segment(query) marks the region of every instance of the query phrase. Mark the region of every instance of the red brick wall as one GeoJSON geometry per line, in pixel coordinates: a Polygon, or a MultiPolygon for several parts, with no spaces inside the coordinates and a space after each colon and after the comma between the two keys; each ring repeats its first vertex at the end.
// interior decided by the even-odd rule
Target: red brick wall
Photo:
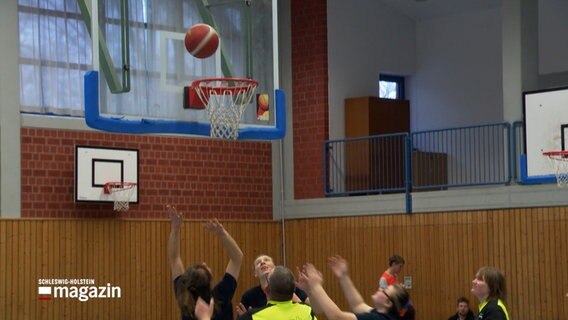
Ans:
{"type": "Polygon", "coordinates": [[[21,155],[22,217],[77,218],[106,218],[113,217],[136,218],[166,218],[163,208],[165,204],[172,203],[189,218],[203,218],[272,220],[272,180],[271,145],[267,142],[216,141],[202,138],[166,137],[143,135],[125,135],[100,132],[23,128],[21,132],[21,155]],[[75,145],[98,146],[135,149],[139,149],[139,204],[131,204],[129,211],[118,214],[112,210],[112,203],[74,203],[75,173],[75,145]]]}
{"type": "Polygon", "coordinates": [[[327,0],[314,0],[310,1],[292,0],[291,5],[292,69],[293,109],[294,119],[293,123],[294,141],[294,191],[296,199],[323,198],[323,142],[328,139],[328,70],[327,39],[327,0]]]}

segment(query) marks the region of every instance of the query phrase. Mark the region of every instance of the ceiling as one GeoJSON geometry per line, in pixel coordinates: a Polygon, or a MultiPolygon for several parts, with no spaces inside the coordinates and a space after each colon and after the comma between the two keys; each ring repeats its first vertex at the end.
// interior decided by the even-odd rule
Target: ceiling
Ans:
{"type": "Polygon", "coordinates": [[[378,0],[396,11],[413,19],[414,20],[423,20],[445,16],[485,10],[496,8],[500,8],[502,5],[502,0],[378,0]]]}

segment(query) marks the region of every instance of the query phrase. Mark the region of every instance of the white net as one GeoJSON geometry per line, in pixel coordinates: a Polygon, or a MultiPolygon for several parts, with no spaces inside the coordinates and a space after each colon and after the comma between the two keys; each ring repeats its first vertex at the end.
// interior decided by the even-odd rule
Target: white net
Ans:
{"type": "Polygon", "coordinates": [[[555,173],[558,187],[563,188],[568,187],[568,155],[560,154],[544,154],[548,157],[550,166],[553,168],[555,173]]]}
{"type": "Polygon", "coordinates": [[[109,189],[110,191],[110,195],[114,202],[114,207],[112,208],[116,211],[125,211],[129,210],[129,203],[133,195],[136,188],[136,184],[122,184],[120,185],[111,185],[109,189]]]}
{"type": "Polygon", "coordinates": [[[255,80],[226,78],[228,79],[209,79],[199,80],[197,85],[193,87],[200,99],[206,107],[210,122],[211,127],[210,136],[216,138],[231,140],[236,140],[238,137],[239,124],[242,116],[246,108],[252,101],[258,83],[255,80]]]}

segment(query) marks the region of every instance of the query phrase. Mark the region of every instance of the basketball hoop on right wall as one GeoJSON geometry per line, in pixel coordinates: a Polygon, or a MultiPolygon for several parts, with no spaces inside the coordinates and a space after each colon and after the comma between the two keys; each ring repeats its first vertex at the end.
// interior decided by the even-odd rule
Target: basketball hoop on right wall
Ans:
{"type": "Polygon", "coordinates": [[[129,211],[129,203],[132,198],[136,189],[136,183],[130,182],[106,182],[103,189],[104,194],[110,195],[113,200],[114,204],[113,210],[117,211],[129,211]]]}
{"type": "Polygon", "coordinates": [[[568,151],[547,151],[543,152],[543,156],[546,156],[549,160],[549,164],[554,170],[556,177],[558,187],[563,188],[568,187],[568,151]]]}
{"type": "Polygon", "coordinates": [[[193,81],[192,85],[188,87],[189,91],[189,107],[196,109],[206,109],[210,122],[211,129],[210,133],[210,137],[228,140],[237,140],[239,132],[239,124],[242,116],[247,106],[252,102],[258,83],[256,80],[241,78],[208,78],[193,81]]]}

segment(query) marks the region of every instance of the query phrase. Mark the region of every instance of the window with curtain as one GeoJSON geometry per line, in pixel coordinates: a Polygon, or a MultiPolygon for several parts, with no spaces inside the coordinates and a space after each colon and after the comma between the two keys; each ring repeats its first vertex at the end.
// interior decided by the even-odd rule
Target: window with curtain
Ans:
{"type": "Polygon", "coordinates": [[[82,100],[83,94],[81,83],[84,72],[91,68],[92,59],[90,39],[80,14],[75,0],[19,0],[18,5],[20,45],[20,91],[21,111],[26,112],[77,116],[83,114],[82,100]]]}
{"type": "MultiPolygon", "coordinates": [[[[84,23],[76,0],[18,0],[20,39],[20,84],[21,112],[73,116],[83,116],[83,77],[85,72],[92,69],[92,50],[91,39],[84,23]]],[[[157,117],[177,118],[182,111],[179,96],[163,94],[160,89],[160,31],[184,32],[187,27],[202,21],[195,4],[195,0],[137,0],[129,2],[129,16],[131,91],[127,94],[112,94],[107,90],[101,92],[102,112],[157,117]]],[[[242,4],[226,6],[217,6],[212,12],[219,31],[224,30],[223,46],[235,60],[241,59],[244,45],[239,37],[243,18],[242,4]]],[[[117,71],[120,71],[120,0],[99,0],[99,23],[117,71]]],[[[178,83],[176,71],[188,56],[181,42],[167,45],[175,47],[167,50],[167,81],[178,83]]],[[[241,70],[236,70],[235,74],[242,74],[241,70]]]]}

